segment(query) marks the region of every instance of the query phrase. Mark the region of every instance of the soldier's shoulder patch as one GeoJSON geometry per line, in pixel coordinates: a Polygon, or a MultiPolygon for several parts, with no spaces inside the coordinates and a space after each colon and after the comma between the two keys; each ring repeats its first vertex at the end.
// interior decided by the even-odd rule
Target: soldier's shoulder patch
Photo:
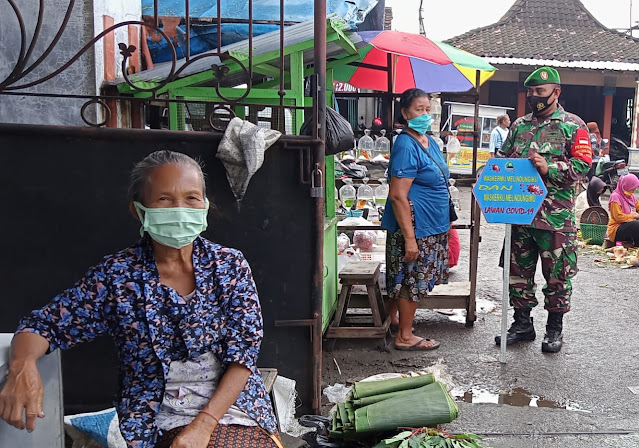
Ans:
{"type": "Polygon", "coordinates": [[[580,128],[575,131],[573,135],[571,150],[571,156],[583,161],[592,166],[592,151],[589,134],[586,130],[580,128]]]}

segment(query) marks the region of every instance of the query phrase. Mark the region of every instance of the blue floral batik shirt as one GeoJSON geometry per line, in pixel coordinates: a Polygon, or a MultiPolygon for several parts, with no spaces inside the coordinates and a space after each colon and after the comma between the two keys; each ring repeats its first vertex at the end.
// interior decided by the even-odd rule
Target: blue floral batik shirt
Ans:
{"type": "Polygon", "coordinates": [[[256,288],[249,265],[240,251],[220,246],[200,237],[195,240],[193,247],[193,261],[196,284],[195,296],[187,303],[174,289],[161,284],[150,241],[147,236],[130,248],[105,258],[102,263],[90,269],[76,285],[55,297],[51,303],[22,320],[17,331],[36,333],[49,340],[49,350],[67,349],[105,334],[112,335],[120,357],[120,398],[116,406],[120,420],[120,429],[129,446],[137,448],[154,448],[158,435],[155,417],[161,405],[170,364],[177,360],[197,360],[201,354],[213,351],[226,368],[231,363],[238,363],[251,370],[251,374],[235,405],[271,433],[275,433],[276,425],[271,403],[256,365],[263,333],[262,316],[256,288]],[[186,305],[189,312],[183,312],[186,305]]]}

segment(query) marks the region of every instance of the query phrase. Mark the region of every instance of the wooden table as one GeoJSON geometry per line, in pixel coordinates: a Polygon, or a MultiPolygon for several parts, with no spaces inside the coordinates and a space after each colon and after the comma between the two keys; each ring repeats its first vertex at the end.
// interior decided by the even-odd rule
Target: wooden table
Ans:
{"type": "MultiPolygon", "coordinates": [[[[458,282],[452,282],[447,284],[437,285],[429,294],[427,298],[419,302],[418,308],[423,309],[465,309],[467,313],[466,316],[466,326],[472,326],[476,318],[476,305],[475,288],[472,281],[477,276],[472,274],[473,264],[471,262],[471,270],[470,281],[458,282]]],[[[385,230],[379,225],[341,225],[338,222],[337,227],[338,231],[353,230],[385,230]]],[[[365,294],[353,294],[349,305],[354,308],[368,308],[368,300],[365,294]]],[[[473,230],[472,224],[454,224],[452,228],[460,230],[473,230]]],[[[388,294],[384,294],[385,299],[388,294]]]]}

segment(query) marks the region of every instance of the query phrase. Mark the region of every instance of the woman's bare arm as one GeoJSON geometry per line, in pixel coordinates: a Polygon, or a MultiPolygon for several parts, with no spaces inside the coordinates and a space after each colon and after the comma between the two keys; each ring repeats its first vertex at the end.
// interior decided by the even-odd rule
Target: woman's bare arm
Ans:
{"type": "Polygon", "coordinates": [[[37,360],[47,352],[50,343],[43,337],[33,333],[24,332],[16,335],[12,341],[9,371],[7,381],[3,389],[0,393],[0,418],[18,429],[26,429],[30,432],[35,429],[36,417],[43,418],[43,388],[41,378],[36,366],[37,360]],[[26,420],[22,415],[26,413],[26,420]]]}
{"type": "Polygon", "coordinates": [[[395,216],[402,231],[405,240],[406,250],[404,261],[412,261],[416,260],[418,255],[417,244],[415,236],[415,230],[412,222],[410,206],[408,198],[408,194],[414,179],[410,178],[404,178],[392,177],[389,193],[389,198],[391,202],[395,216]]]}

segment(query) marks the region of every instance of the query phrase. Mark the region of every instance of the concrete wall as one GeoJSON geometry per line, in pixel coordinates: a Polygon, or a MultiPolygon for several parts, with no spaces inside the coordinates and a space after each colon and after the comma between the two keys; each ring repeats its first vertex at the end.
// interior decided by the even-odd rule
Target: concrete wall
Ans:
{"type": "MultiPolygon", "coordinates": [[[[0,95],[0,122],[63,125],[81,125],[80,109],[85,100],[0,95]]],[[[93,36],[93,15],[92,0],[79,0],[74,5],[72,15],[65,31],[52,53],[24,80],[18,81],[15,85],[23,84],[27,81],[34,81],[54,71],[73,57],[93,36]]],[[[30,92],[76,94],[94,95],[96,91],[94,76],[95,67],[93,50],[90,49],[77,61],[66,70],[51,80],[26,90],[30,92]]],[[[4,80],[16,64],[20,48],[20,31],[16,17],[7,2],[0,2],[0,72],[0,79],[4,80]]],[[[36,61],[48,46],[59,29],[69,4],[68,0],[46,0],[45,5],[43,26],[30,62],[36,61]]],[[[31,40],[38,16],[38,2],[26,0],[16,0],[27,29],[27,47],[31,40]]]]}

